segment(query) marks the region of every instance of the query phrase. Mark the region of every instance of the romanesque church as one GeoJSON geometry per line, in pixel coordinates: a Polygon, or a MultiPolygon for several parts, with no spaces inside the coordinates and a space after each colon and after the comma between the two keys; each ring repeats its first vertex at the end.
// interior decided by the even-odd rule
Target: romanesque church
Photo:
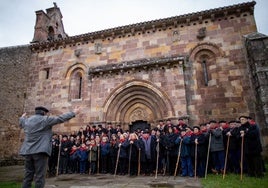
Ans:
{"type": "Polygon", "coordinates": [[[70,109],[75,106],[82,106],[82,112],[78,117],[55,127],[54,131],[60,133],[69,133],[87,125],[105,125],[109,123],[115,126],[119,124],[125,129],[132,130],[139,127],[155,127],[159,121],[170,119],[175,125],[180,117],[192,126],[212,120],[235,120],[241,115],[248,115],[255,119],[261,130],[263,146],[267,148],[268,136],[268,37],[257,32],[254,14],[254,7],[256,3],[252,1],[193,13],[132,24],[74,36],[67,36],[62,19],[64,15],[56,4],[45,11],[41,10],[36,11],[36,22],[34,28],[34,35],[31,43],[20,46],[0,48],[1,93],[0,137],[0,159],[15,157],[23,136],[18,126],[18,117],[25,111],[29,114],[33,113],[35,106],[42,105],[50,109],[52,115],[57,115],[70,109]],[[10,151],[5,151],[6,144],[14,144],[19,146],[10,151]]]}

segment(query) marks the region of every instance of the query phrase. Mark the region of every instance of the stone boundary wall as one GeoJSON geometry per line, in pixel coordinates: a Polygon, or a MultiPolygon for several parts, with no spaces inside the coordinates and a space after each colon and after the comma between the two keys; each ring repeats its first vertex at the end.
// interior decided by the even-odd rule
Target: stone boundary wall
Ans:
{"type": "Polygon", "coordinates": [[[12,47],[0,48],[0,84],[1,88],[0,97],[0,162],[1,166],[7,164],[13,164],[12,160],[17,161],[21,158],[18,155],[18,151],[20,147],[21,143],[21,131],[18,125],[18,119],[24,111],[24,103],[26,96],[26,90],[28,82],[28,69],[30,60],[31,52],[27,44],[23,46],[18,46],[12,47]]]}
{"type": "Polygon", "coordinates": [[[245,46],[247,51],[248,65],[249,77],[250,75],[252,85],[251,86],[253,91],[255,91],[256,103],[256,120],[260,128],[261,135],[263,148],[263,156],[268,160],[268,50],[268,36],[258,33],[252,33],[254,34],[247,35],[245,39],[245,46]]]}

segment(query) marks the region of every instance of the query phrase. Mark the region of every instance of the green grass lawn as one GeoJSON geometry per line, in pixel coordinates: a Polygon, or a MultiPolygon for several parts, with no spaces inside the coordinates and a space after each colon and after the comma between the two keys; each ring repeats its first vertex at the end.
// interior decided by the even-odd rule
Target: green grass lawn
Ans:
{"type": "Polygon", "coordinates": [[[243,175],[243,178],[241,182],[240,177],[240,175],[238,174],[226,174],[224,179],[223,179],[222,175],[218,175],[208,174],[207,178],[201,180],[202,186],[205,188],[226,188],[224,187],[231,188],[268,188],[268,175],[267,172],[263,178],[258,178],[248,177],[245,175],[243,175]]]}
{"type": "Polygon", "coordinates": [[[21,188],[22,184],[21,183],[13,182],[0,182],[0,188],[21,188]]]}

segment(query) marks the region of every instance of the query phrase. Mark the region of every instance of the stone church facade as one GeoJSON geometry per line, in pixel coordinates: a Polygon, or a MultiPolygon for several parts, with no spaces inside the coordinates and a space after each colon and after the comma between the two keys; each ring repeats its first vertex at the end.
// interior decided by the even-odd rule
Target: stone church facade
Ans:
{"type": "MultiPolygon", "coordinates": [[[[33,40],[29,45],[5,48],[0,49],[1,69],[4,89],[1,93],[1,110],[5,114],[0,118],[1,126],[1,139],[6,143],[15,143],[19,146],[24,135],[17,127],[17,118],[25,111],[31,114],[35,106],[43,105],[51,110],[52,116],[67,111],[77,105],[82,107],[82,113],[75,118],[54,128],[54,132],[69,133],[89,124],[104,124],[111,123],[115,126],[119,124],[125,129],[131,129],[145,123],[152,127],[156,126],[159,120],[165,120],[170,119],[175,125],[180,117],[185,119],[191,127],[210,120],[235,120],[241,115],[249,115],[255,119],[260,126],[264,148],[267,148],[268,104],[268,97],[267,81],[268,75],[267,36],[258,33],[254,17],[254,9],[255,1],[188,14],[123,26],[70,37],[65,33],[60,9],[57,5],[44,11],[36,11],[36,22],[33,40]],[[16,77],[9,76],[11,69],[16,77]]],[[[16,150],[3,152],[4,144],[0,147],[1,159],[16,155],[16,150]]]]}

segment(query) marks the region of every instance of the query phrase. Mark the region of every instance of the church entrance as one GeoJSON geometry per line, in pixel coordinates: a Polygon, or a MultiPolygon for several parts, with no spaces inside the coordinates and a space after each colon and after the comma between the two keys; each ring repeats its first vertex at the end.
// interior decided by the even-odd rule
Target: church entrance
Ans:
{"type": "Polygon", "coordinates": [[[138,129],[142,130],[149,129],[150,129],[150,123],[149,125],[147,121],[140,120],[136,120],[138,121],[132,122],[129,126],[130,133],[131,132],[133,132],[137,130],[138,129]]]}

